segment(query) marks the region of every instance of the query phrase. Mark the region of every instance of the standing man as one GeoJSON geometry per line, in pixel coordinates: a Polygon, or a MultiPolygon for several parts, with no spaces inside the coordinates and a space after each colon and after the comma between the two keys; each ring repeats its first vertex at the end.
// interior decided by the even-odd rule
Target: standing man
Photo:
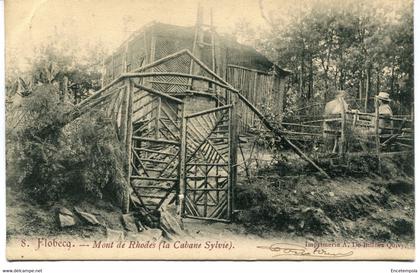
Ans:
{"type": "Polygon", "coordinates": [[[342,122],[342,118],[346,113],[348,109],[348,105],[345,100],[348,95],[346,91],[342,90],[338,90],[336,94],[335,99],[329,102],[325,105],[324,112],[324,119],[332,119],[337,118],[340,120],[334,120],[324,121],[323,126],[323,135],[326,153],[327,152],[337,153],[336,152],[338,145],[339,133],[343,125],[342,122]]]}
{"type": "Polygon", "coordinates": [[[379,105],[378,109],[379,117],[379,125],[378,132],[380,135],[383,134],[392,133],[393,127],[393,121],[390,119],[393,115],[392,108],[391,110],[390,104],[391,100],[389,97],[389,93],[385,92],[381,92],[375,97],[378,101],[379,105]]]}

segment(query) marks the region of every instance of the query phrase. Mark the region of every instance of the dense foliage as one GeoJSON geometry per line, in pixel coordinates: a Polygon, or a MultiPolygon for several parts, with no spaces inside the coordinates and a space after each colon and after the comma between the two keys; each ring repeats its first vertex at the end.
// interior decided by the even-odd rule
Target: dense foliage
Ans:
{"type": "Polygon", "coordinates": [[[31,197],[40,202],[45,202],[61,198],[72,197],[80,198],[87,197],[102,198],[104,192],[108,191],[118,195],[124,188],[123,173],[124,163],[122,150],[115,136],[115,131],[108,120],[102,112],[98,111],[85,115],[63,128],[67,114],[71,107],[60,101],[56,86],[52,85],[40,85],[35,88],[30,96],[26,97],[23,106],[23,115],[24,119],[17,130],[9,131],[8,138],[8,158],[10,165],[15,168],[8,168],[8,178],[12,177],[14,172],[18,172],[18,180],[9,179],[9,183],[14,182],[16,186],[28,193],[31,197]]]}
{"type": "MultiPolygon", "coordinates": [[[[269,22],[272,29],[268,32],[256,32],[244,23],[236,32],[246,42],[252,40],[259,49],[282,67],[292,70],[293,74],[290,78],[286,109],[290,110],[304,107],[310,104],[323,103],[331,98],[335,89],[343,89],[349,92],[359,110],[372,111],[373,97],[381,91],[388,91],[394,101],[392,106],[396,113],[405,114],[411,110],[414,90],[413,3],[408,1],[300,1],[291,7],[287,14],[281,14],[280,11],[272,12],[269,22]],[[261,33],[256,39],[255,34],[261,33]]],[[[267,2],[259,0],[262,5],[267,2]]]]}

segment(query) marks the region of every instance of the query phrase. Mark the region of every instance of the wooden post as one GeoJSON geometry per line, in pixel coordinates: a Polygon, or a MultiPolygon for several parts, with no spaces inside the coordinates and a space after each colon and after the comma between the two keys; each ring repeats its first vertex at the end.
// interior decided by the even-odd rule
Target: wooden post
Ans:
{"type": "Polygon", "coordinates": [[[215,37],[215,33],[213,23],[213,9],[210,9],[210,23],[211,41],[212,59],[212,69],[215,73],[216,71],[216,58],[215,37]]]}
{"type": "Polygon", "coordinates": [[[235,100],[235,96],[232,96],[231,99],[232,106],[229,111],[230,113],[230,127],[229,125],[230,131],[230,151],[229,153],[231,165],[230,172],[230,184],[229,189],[230,193],[230,209],[228,201],[228,216],[230,220],[234,209],[235,192],[237,175],[237,159],[238,139],[237,128],[238,130],[237,121],[237,117],[235,100]]]}
{"type": "Polygon", "coordinates": [[[341,108],[341,135],[339,145],[339,153],[341,158],[344,157],[345,150],[346,144],[346,112],[344,99],[340,98],[341,108]]]}
{"type": "Polygon", "coordinates": [[[126,86],[123,91],[122,97],[121,110],[121,122],[119,135],[121,140],[124,144],[125,145],[126,143],[128,124],[127,122],[129,113],[128,114],[129,102],[129,91],[128,84],[126,84],[126,86]]]}
{"type": "Polygon", "coordinates": [[[364,112],[367,112],[368,104],[369,95],[370,83],[370,74],[369,70],[366,70],[366,90],[365,97],[364,112]]]}
{"type": "Polygon", "coordinates": [[[160,96],[158,96],[157,99],[156,113],[155,128],[155,138],[158,139],[159,139],[159,135],[160,123],[161,114],[162,100],[160,96]]]}
{"type": "Polygon", "coordinates": [[[374,102],[375,106],[375,137],[376,153],[378,161],[378,168],[379,174],[381,171],[381,167],[380,150],[380,146],[379,127],[379,117],[380,119],[379,110],[379,103],[377,98],[376,96],[374,102]]]}
{"type": "MultiPolygon", "coordinates": [[[[254,74],[253,80],[254,79],[252,92],[254,93],[248,98],[251,100],[254,105],[258,105],[257,99],[258,97],[258,74],[257,72],[253,72],[254,74]]],[[[257,116],[253,113],[251,120],[251,124],[254,124],[255,116],[257,116]]]]}
{"type": "MultiPolygon", "coordinates": [[[[200,56],[199,53],[197,45],[198,43],[202,42],[202,35],[201,31],[202,23],[202,8],[200,2],[199,5],[197,9],[197,16],[195,30],[194,39],[192,49],[192,54],[195,55],[200,56]]],[[[193,74],[195,71],[194,60],[192,59],[191,58],[189,70],[189,74],[193,74]]],[[[189,77],[188,81],[188,85],[190,90],[194,89],[193,88],[193,79],[189,77]]]]}
{"type": "Polygon", "coordinates": [[[180,218],[184,215],[185,195],[186,182],[185,179],[186,174],[185,173],[186,145],[187,121],[185,117],[185,108],[184,104],[180,104],[180,109],[178,115],[180,122],[181,120],[180,140],[181,140],[179,156],[179,180],[178,178],[179,183],[178,190],[179,188],[178,201],[178,214],[180,218]]]}
{"type": "Polygon", "coordinates": [[[129,213],[130,193],[131,193],[130,188],[130,184],[132,171],[132,167],[131,163],[132,159],[132,148],[131,150],[132,143],[133,123],[132,125],[133,105],[133,95],[134,89],[133,84],[131,80],[127,80],[127,105],[126,132],[125,147],[127,155],[127,189],[126,200],[123,201],[123,213],[129,213]]]}

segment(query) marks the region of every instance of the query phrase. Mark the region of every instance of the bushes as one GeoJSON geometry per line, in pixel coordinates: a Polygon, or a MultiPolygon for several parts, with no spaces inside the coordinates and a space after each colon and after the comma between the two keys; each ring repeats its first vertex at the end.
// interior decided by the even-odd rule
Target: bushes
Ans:
{"type": "Polygon", "coordinates": [[[65,130],[66,136],[61,144],[65,153],[63,163],[66,169],[71,171],[73,179],[73,183],[76,187],[77,191],[101,198],[106,188],[115,193],[115,191],[124,191],[126,183],[123,180],[125,169],[126,158],[121,145],[118,141],[115,131],[103,112],[101,110],[92,112],[71,124],[65,130]]]}
{"type": "Polygon", "coordinates": [[[23,107],[25,119],[18,131],[8,135],[9,153],[17,155],[9,164],[14,165],[21,174],[21,179],[16,181],[9,179],[13,174],[8,172],[8,184],[15,182],[16,186],[23,189],[32,198],[41,203],[66,198],[82,198],[89,197],[102,198],[105,188],[110,188],[114,191],[124,191],[126,185],[122,179],[124,171],[124,156],[120,144],[116,138],[114,130],[102,111],[92,112],[63,127],[66,123],[66,114],[71,109],[59,100],[57,89],[54,85],[43,85],[35,88],[30,97],[26,98],[23,107]]]}

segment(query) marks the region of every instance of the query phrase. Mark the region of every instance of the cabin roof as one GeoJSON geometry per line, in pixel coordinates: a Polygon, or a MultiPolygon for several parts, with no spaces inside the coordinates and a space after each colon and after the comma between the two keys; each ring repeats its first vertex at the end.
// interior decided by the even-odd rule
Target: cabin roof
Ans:
{"type": "MultiPolygon", "coordinates": [[[[231,35],[220,34],[216,33],[219,46],[224,47],[228,50],[230,56],[227,64],[242,66],[247,68],[259,70],[263,72],[273,72],[282,77],[287,76],[293,72],[282,68],[272,62],[265,56],[252,47],[240,43],[231,35]]],[[[158,36],[176,40],[182,40],[191,41],[191,46],[194,39],[195,31],[195,26],[181,26],[168,24],[157,22],[151,22],[135,32],[125,41],[121,45],[113,54],[117,54],[125,48],[126,44],[144,34],[144,32],[149,31],[158,36]]]]}

